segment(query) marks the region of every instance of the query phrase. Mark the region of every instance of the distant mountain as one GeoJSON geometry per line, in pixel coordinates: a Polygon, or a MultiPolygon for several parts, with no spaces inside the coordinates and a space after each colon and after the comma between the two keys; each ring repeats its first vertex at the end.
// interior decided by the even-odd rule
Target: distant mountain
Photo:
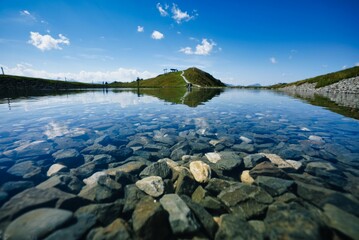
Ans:
{"type": "Polygon", "coordinates": [[[120,83],[116,82],[109,85],[111,87],[137,87],[137,84],[139,84],[139,87],[186,87],[186,80],[191,83],[195,87],[225,87],[226,85],[208,73],[197,68],[193,67],[183,71],[172,72],[158,75],[157,77],[152,78],[144,80],[140,80],[139,82],[135,81],[128,83],[120,83]]]}
{"type": "Polygon", "coordinates": [[[261,87],[261,84],[257,83],[253,84],[247,86],[249,87],[261,87]]]}

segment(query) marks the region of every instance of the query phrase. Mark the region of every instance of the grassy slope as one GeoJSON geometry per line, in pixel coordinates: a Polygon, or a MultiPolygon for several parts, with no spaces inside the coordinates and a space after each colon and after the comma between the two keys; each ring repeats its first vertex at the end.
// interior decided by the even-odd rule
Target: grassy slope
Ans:
{"type": "Polygon", "coordinates": [[[57,89],[80,88],[85,88],[102,87],[102,85],[95,85],[77,82],[72,82],[53,80],[44,79],[19,76],[1,75],[0,76],[0,87],[2,88],[13,89],[57,89]]]}
{"type": "Polygon", "coordinates": [[[195,68],[190,68],[186,70],[185,69],[184,75],[187,79],[189,81],[193,84],[202,86],[207,87],[224,87],[225,85],[220,80],[216,79],[211,75],[199,69],[195,68]]]}
{"type": "Polygon", "coordinates": [[[287,84],[277,84],[270,87],[274,88],[278,88],[295,85],[298,86],[305,83],[316,83],[316,88],[324,87],[335,83],[340,81],[344,79],[353,78],[351,77],[359,76],[359,67],[354,67],[352,68],[351,68],[336,72],[323,75],[299,81],[287,84]]]}
{"type": "MultiPolygon", "coordinates": [[[[140,87],[148,87],[146,88],[155,87],[155,88],[162,87],[185,87],[186,85],[183,79],[180,75],[181,75],[181,72],[176,72],[172,73],[162,74],[156,77],[140,81],[140,87]]],[[[137,87],[137,81],[133,81],[133,82],[124,83],[118,82],[110,84],[110,87],[137,87]]]]}

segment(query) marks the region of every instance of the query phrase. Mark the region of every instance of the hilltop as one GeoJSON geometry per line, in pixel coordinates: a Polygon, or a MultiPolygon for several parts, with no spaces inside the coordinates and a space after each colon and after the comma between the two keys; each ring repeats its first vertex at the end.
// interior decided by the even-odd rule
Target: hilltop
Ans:
{"type": "Polygon", "coordinates": [[[355,93],[359,93],[359,67],[354,67],[347,69],[315,77],[303,80],[290,83],[282,83],[271,86],[270,88],[275,89],[283,90],[300,91],[325,92],[338,92],[355,93]]]}
{"type": "MultiPolygon", "coordinates": [[[[157,77],[139,81],[139,87],[186,87],[187,83],[186,84],[185,78],[189,82],[196,87],[225,87],[226,85],[219,80],[215,78],[210,74],[199,69],[194,67],[183,71],[172,72],[158,75],[157,77]],[[182,72],[184,77],[182,77],[182,72]]],[[[108,85],[111,87],[137,87],[137,80],[132,82],[126,83],[115,82],[108,85]]]]}

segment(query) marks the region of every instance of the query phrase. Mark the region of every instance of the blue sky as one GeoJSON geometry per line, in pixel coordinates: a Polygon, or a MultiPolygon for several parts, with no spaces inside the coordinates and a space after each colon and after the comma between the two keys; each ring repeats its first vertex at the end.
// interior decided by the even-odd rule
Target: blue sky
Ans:
{"type": "Polygon", "coordinates": [[[227,83],[239,85],[258,83],[265,85],[281,82],[290,82],[359,65],[359,13],[359,1],[355,0],[239,0],[235,1],[199,0],[158,1],[144,0],[62,0],[51,1],[35,0],[1,0],[0,17],[0,65],[10,74],[43,77],[55,79],[64,78],[87,82],[114,81],[131,81],[137,77],[148,78],[162,73],[164,68],[173,68],[184,69],[194,66],[202,69],[227,83]]]}

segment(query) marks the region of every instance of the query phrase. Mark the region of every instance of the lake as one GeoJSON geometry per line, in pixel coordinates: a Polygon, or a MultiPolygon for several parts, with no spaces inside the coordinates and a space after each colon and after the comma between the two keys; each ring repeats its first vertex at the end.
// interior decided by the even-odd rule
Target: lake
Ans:
{"type": "Polygon", "coordinates": [[[56,239],[70,236],[74,239],[87,236],[90,240],[110,233],[125,238],[167,239],[194,236],[207,238],[230,239],[237,237],[257,239],[267,238],[310,239],[351,238],[358,239],[359,195],[359,130],[358,109],[354,106],[343,106],[326,97],[302,97],[266,90],[220,89],[191,90],[181,89],[99,89],[99,90],[37,94],[29,93],[4,94],[0,101],[0,231],[5,236],[16,236],[16,229],[28,218],[32,219],[34,235],[56,239]]]}

